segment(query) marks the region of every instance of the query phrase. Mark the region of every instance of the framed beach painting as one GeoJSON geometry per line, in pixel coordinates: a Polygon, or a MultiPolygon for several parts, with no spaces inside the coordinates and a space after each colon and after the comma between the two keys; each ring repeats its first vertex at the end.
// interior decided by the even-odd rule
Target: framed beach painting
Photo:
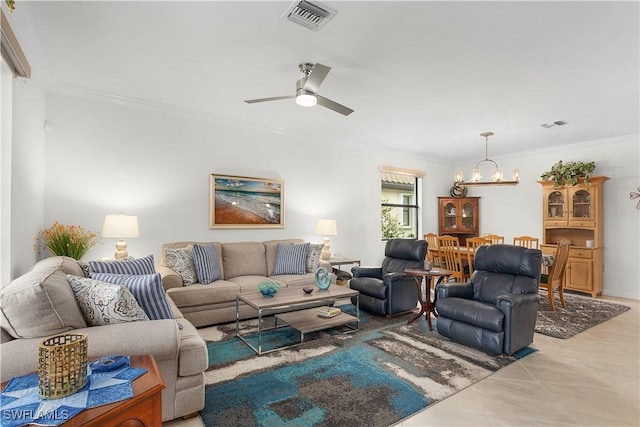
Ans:
{"type": "Polygon", "coordinates": [[[210,174],[210,229],[227,228],[284,228],[284,205],[283,192],[284,182],[280,180],[210,174]]]}

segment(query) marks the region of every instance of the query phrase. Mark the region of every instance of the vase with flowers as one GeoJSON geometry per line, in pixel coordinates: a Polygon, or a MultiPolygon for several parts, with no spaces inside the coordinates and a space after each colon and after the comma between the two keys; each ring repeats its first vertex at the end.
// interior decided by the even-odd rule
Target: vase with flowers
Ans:
{"type": "Polygon", "coordinates": [[[71,225],[64,225],[55,221],[52,226],[47,229],[40,231],[37,237],[38,247],[41,245],[49,251],[52,255],[59,256],[67,256],[75,259],[79,261],[95,243],[96,233],[84,230],[81,226],[71,225]]]}

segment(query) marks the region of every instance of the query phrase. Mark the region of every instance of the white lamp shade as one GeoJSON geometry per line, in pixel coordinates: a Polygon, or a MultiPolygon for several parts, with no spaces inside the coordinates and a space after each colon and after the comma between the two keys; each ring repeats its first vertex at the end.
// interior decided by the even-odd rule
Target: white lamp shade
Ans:
{"type": "Polygon", "coordinates": [[[116,238],[120,239],[127,238],[139,237],[139,233],[138,220],[137,216],[131,216],[120,214],[116,214],[112,215],[110,214],[105,216],[105,219],[102,232],[102,237],[111,238],[116,238]]]}
{"type": "Polygon", "coordinates": [[[337,227],[336,220],[328,219],[321,219],[317,221],[315,231],[316,234],[326,236],[333,235],[337,235],[337,227]]]}

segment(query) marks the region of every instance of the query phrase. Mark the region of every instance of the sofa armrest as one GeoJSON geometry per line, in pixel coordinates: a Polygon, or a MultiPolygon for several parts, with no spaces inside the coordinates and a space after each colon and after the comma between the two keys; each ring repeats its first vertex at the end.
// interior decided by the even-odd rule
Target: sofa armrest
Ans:
{"type": "MultiPolygon", "coordinates": [[[[179,326],[176,320],[171,319],[132,322],[101,326],[90,327],[69,331],[69,333],[82,333],[88,335],[88,358],[93,359],[114,354],[137,355],[152,354],[157,361],[177,359],[180,342],[179,326]]],[[[38,346],[46,337],[27,339],[17,339],[3,343],[0,347],[0,376],[2,382],[14,377],[38,371],[38,346]]]]}
{"type": "Polygon", "coordinates": [[[155,265],[156,270],[161,276],[163,286],[165,290],[172,288],[178,287],[182,287],[184,284],[181,276],[170,268],[166,266],[160,265],[155,265]]]}
{"type": "Polygon", "coordinates": [[[462,298],[467,299],[473,299],[473,285],[469,282],[460,283],[454,282],[443,282],[437,284],[435,290],[438,299],[454,297],[462,298]]]}
{"type": "Polygon", "coordinates": [[[370,277],[380,279],[382,279],[382,267],[369,267],[355,266],[357,267],[352,267],[351,271],[354,278],[357,277],[370,277]]]}

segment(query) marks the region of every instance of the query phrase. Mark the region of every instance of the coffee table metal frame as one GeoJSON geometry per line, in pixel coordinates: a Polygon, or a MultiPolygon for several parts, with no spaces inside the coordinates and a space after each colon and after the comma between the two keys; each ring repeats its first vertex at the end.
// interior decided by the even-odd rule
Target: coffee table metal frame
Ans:
{"type": "Polygon", "coordinates": [[[301,288],[289,288],[280,290],[274,297],[264,297],[261,293],[236,294],[236,336],[252,349],[256,354],[260,355],[302,344],[306,333],[322,330],[343,325],[350,329],[344,333],[351,333],[359,330],[360,319],[359,312],[359,292],[348,288],[333,286],[326,290],[315,289],[311,294],[305,294],[301,288]],[[263,332],[284,327],[291,327],[299,331],[301,337],[300,342],[263,351],[262,346],[262,336],[263,332]],[[356,296],[356,316],[343,313],[332,318],[324,318],[317,315],[318,307],[308,308],[310,303],[321,303],[332,304],[337,299],[356,296]],[[241,302],[255,309],[258,313],[257,349],[247,338],[255,335],[255,333],[240,335],[240,306],[241,302]],[[265,328],[263,324],[264,318],[271,315],[276,315],[273,327],[265,328]],[[278,319],[287,323],[278,325],[278,319]]]}

